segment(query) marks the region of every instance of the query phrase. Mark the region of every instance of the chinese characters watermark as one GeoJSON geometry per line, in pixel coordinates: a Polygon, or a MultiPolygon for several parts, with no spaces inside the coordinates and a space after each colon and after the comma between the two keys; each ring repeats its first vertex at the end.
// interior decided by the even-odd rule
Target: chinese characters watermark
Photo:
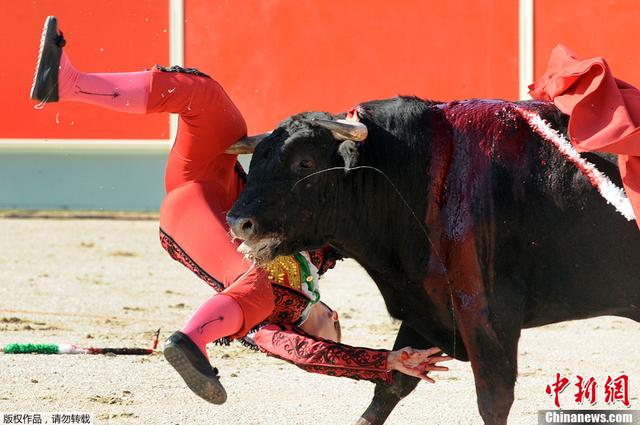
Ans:
{"type": "Polygon", "coordinates": [[[0,418],[2,424],[53,424],[92,424],[92,415],[89,413],[40,413],[8,412],[2,412],[0,418]]]}
{"type": "MultiPolygon", "coordinates": [[[[625,407],[630,407],[629,394],[629,378],[625,373],[614,378],[608,375],[606,381],[602,387],[602,392],[604,396],[604,402],[609,405],[614,405],[618,403],[625,407]]],[[[598,400],[598,389],[599,385],[594,377],[590,377],[586,378],[578,374],[574,385],[577,389],[573,395],[576,402],[580,404],[586,403],[590,405],[595,405],[598,400]]],[[[560,396],[569,386],[570,380],[559,373],[556,373],[555,381],[551,384],[547,385],[545,391],[548,395],[553,396],[555,406],[561,409],[560,396]]]]}

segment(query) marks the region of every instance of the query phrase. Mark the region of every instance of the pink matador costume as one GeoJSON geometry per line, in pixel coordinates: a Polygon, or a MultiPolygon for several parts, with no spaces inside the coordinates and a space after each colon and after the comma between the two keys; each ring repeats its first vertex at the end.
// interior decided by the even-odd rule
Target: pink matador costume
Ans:
{"type": "Polygon", "coordinates": [[[217,291],[235,299],[242,308],[245,323],[233,337],[240,337],[263,324],[252,338],[261,350],[313,372],[376,381],[391,382],[391,372],[387,370],[387,351],[352,347],[315,338],[294,327],[302,320],[309,303],[318,301],[317,287],[317,276],[333,266],[338,256],[329,248],[296,256],[282,257],[262,269],[252,266],[237,250],[238,244],[231,240],[225,217],[244,185],[245,177],[235,155],[225,154],[226,149],[246,134],[246,125],[240,113],[219,84],[208,76],[193,70],[156,67],[151,72],[151,86],[146,113],[165,112],[179,113],[179,124],[175,143],[169,157],[165,177],[166,195],[160,210],[160,236],[163,248],[217,291]],[[305,272],[306,267],[313,273],[305,272]]]}

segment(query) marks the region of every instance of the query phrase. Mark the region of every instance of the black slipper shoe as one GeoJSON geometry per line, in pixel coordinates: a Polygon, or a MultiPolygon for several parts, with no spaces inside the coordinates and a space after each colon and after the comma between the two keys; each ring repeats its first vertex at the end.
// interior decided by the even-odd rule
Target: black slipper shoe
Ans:
{"type": "Polygon", "coordinates": [[[183,379],[189,388],[196,394],[208,402],[215,404],[223,404],[227,398],[226,392],[219,380],[217,369],[212,367],[206,357],[188,336],[179,331],[172,334],[165,343],[164,352],[165,359],[173,366],[183,379]]]}
{"type": "Polygon", "coordinates": [[[62,53],[62,49],[66,43],[62,33],[58,31],[57,18],[54,16],[48,16],[45,21],[40,43],[40,47],[36,69],[31,91],[31,99],[43,102],[56,102],[59,100],[58,93],[58,77],[60,61],[62,53]]]}

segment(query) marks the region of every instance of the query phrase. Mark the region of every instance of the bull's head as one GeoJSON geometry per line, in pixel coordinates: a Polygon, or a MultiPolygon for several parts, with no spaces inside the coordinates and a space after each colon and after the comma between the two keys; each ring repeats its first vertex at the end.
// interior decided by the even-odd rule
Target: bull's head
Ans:
{"type": "Polygon", "coordinates": [[[345,170],[356,164],[358,151],[356,143],[365,139],[367,135],[367,128],[361,123],[335,119],[331,114],[310,112],[292,116],[279,125],[273,132],[263,136],[245,140],[235,145],[235,152],[246,152],[255,147],[247,185],[226,217],[234,236],[245,241],[239,249],[257,262],[268,261],[276,256],[319,247],[327,243],[335,231],[335,212],[339,207],[341,180],[345,178],[345,170]]]}

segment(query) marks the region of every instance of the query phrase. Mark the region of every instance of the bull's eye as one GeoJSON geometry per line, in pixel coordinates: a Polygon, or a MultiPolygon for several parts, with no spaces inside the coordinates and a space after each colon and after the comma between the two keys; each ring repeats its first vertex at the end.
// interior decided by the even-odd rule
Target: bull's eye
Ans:
{"type": "Polygon", "coordinates": [[[304,159],[300,161],[299,160],[298,167],[302,169],[308,169],[313,168],[314,165],[312,160],[308,159],[304,159]]]}

